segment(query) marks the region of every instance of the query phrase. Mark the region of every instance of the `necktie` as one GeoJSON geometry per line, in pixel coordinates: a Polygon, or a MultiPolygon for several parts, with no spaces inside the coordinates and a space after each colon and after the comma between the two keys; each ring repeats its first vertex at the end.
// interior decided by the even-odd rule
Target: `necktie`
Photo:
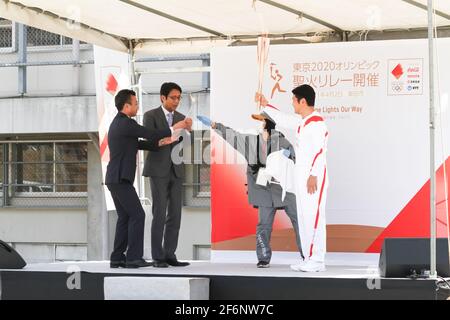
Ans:
{"type": "Polygon", "coordinates": [[[172,126],[173,122],[173,115],[172,113],[168,113],[167,116],[167,120],[170,128],[172,126]]]}
{"type": "Polygon", "coordinates": [[[262,150],[264,162],[266,162],[267,156],[268,156],[267,151],[267,140],[266,142],[263,138],[262,140],[262,150]]]}

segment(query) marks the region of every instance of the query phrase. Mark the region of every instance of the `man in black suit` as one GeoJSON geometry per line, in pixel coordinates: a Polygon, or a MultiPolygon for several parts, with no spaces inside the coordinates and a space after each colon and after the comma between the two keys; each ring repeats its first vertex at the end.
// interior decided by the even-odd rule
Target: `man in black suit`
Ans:
{"type": "MultiPolygon", "coordinates": [[[[153,262],[153,267],[184,266],[190,265],[188,262],[182,262],[177,260],[175,253],[177,246],[181,220],[182,200],[182,185],[184,174],[184,165],[171,158],[172,151],[180,141],[159,147],[157,151],[150,151],[147,156],[143,172],[143,176],[150,177],[150,182],[152,197],[152,211],[153,217],[151,231],[151,243],[153,262]]],[[[144,115],[143,124],[146,128],[152,130],[159,129],[161,130],[166,129],[172,125],[184,121],[185,117],[184,115],[176,111],[181,98],[182,89],[175,83],[167,82],[169,83],[163,83],[160,90],[161,106],[146,112],[144,115]]],[[[192,124],[192,120],[188,119],[189,123],[192,124]]]]}
{"type": "Polygon", "coordinates": [[[105,182],[111,193],[118,215],[114,245],[110,264],[111,268],[125,267],[130,268],[135,268],[151,266],[152,264],[143,260],[143,248],[145,213],[133,185],[136,171],[136,156],[138,150],[147,149],[155,149],[160,145],[170,142],[173,129],[188,128],[187,122],[183,121],[169,128],[149,130],[130,118],[137,114],[138,106],[135,91],[125,89],[120,91],[115,98],[115,105],[119,111],[110,126],[108,133],[108,142],[110,153],[110,160],[107,169],[105,182]],[[146,137],[147,141],[137,139],[146,137]]]}

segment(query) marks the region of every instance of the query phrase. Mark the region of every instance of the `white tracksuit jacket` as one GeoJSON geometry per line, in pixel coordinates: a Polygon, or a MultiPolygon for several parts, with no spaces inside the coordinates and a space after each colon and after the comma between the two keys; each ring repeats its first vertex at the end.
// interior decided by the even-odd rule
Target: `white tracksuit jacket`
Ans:
{"type": "Polygon", "coordinates": [[[300,235],[302,239],[302,246],[305,257],[318,262],[324,262],[326,249],[326,221],[325,208],[327,195],[328,179],[326,160],[328,133],[326,125],[323,118],[318,112],[314,112],[303,119],[300,115],[283,113],[273,106],[267,105],[262,111],[268,115],[276,124],[276,129],[283,133],[287,136],[292,135],[292,131],[295,131],[295,141],[290,141],[293,143],[296,156],[295,169],[295,189],[299,227],[300,235]],[[307,189],[307,181],[310,175],[317,177],[317,191],[313,194],[308,194],[307,189]]]}

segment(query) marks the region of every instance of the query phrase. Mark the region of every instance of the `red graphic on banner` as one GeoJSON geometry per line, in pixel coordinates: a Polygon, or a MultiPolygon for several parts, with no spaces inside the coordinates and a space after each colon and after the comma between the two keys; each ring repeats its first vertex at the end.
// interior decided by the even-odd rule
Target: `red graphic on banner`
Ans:
{"type": "Polygon", "coordinates": [[[271,91],[271,98],[272,100],[276,91],[277,91],[281,93],[285,93],[287,91],[283,89],[282,90],[280,82],[283,78],[283,77],[278,68],[274,67],[277,65],[275,63],[271,63],[270,66],[270,76],[275,82],[275,83],[271,91]]]}
{"type": "Polygon", "coordinates": [[[108,147],[108,136],[106,133],[101,143],[100,148],[100,154],[103,158],[103,156],[105,152],[108,147]]]}
{"type": "MultiPolygon", "coordinates": [[[[380,253],[384,238],[430,237],[430,181],[428,180],[425,184],[403,209],[395,219],[391,222],[366,251],[369,253],[380,253]]],[[[447,238],[448,232],[448,219],[446,209],[446,204],[445,199],[449,197],[449,194],[445,195],[444,176],[444,167],[443,165],[437,170],[436,179],[436,204],[437,226],[437,236],[447,238]]],[[[446,162],[447,171],[450,164],[450,157],[446,162]]],[[[447,173],[447,185],[450,185],[450,180],[447,173]]]]}
{"type": "Polygon", "coordinates": [[[397,80],[404,74],[403,69],[401,65],[402,64],[398,64],[391,72],[392,74],[397,80]]]}
{"type": "Polygon", "coordinates": [[[117,80],[115,78],[112,74],[109,74],[106,81],[106,91],[110,93],[110,94],[114,96],[117,90],[118,84],[117,80]]]}
{"type": "MultiPolygon", "coordinates": [[[[118,87],[118,83],[116,79],[113,74],[109,73],[106,79],[105,88],[106,91],[113,96],[116,94],[118,87]]],[[[108,148],[108,137],[106,133],[105,135],[102,139],[101,137],[100,150],[100,154],[101,156],[104,161],[109,161],[109,151],[108,154],[105,153],[108,148]]]]}

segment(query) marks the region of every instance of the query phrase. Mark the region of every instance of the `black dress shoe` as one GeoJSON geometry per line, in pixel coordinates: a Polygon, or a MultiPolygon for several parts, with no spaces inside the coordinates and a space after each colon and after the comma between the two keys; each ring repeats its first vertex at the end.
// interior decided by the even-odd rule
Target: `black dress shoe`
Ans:
{"type": "Polygon", "coordinates": [[[149,267],[153,265],[153,263],[152,262],[148,262],[142,259],[140,260],[128,261],[127,260],[125,268],[136,268],[149,267]]]}
{"type": "Polygon", "coordinates": [[[124,261],[110,261],[110,268],[125,268],[126,266],[126,262],[124,261]]]}
{"type": "Polygon", "coordinates": [[[166,268],[170,266],[165,262],[166,261],[161,260],[154,260],[153,263],[153,267],[160,268],[166,268]]]}
{"type": "Polygon", "coordinates": [[[175,259],[169,259],[165,261],[167,262],[167,264],[171,266],[178,267],[187,266],[191,264],[187,262],[182,262],[175,259]]]}

